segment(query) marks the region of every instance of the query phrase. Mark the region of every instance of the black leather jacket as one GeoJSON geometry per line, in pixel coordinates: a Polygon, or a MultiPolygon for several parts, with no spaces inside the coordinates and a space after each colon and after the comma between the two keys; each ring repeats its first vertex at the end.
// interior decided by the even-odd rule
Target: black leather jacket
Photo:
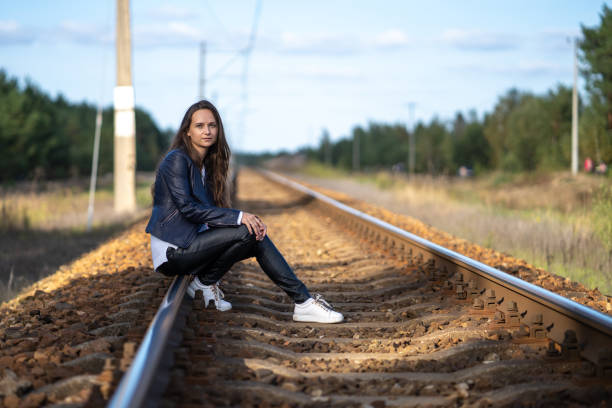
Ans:
{"type": "Polygon", "coordinates": [[[239,210],[216,207],[210,193],[202,182],[202,177],[199,169],[193,162],[186,152],[181,149],[176,149],[169,152],[164,158],[158,169],[155,182],[152,214],[145,231],[167,242],[183,248],[188,248],[202,225],[206,224],[210,226],[238,226],[239,210]]]}

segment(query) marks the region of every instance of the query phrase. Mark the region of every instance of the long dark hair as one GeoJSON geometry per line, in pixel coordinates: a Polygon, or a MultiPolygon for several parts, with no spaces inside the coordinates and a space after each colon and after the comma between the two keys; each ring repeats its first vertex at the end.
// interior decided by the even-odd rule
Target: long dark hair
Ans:
{"type": "Polygon", "coordinates": [[[180,127],[172,141],[169,150],[177,149],[178,148],[183,149],[200,169],[204,166],[206,175],[206,184],[211,188],[214,201],[218,207],[230,207],[229,189],[227,187],[227,177],[229,166],[231,152],[227,142],[221,118],[215,106],[210,102],[206,100],[202,100],[190,106],[183,117],[180,127]],[[203,109],[207,109],[211,111],[216,120],[218,129],[217,142],[209,148],[203,162],[200,158],[187,135],[191,122],[192,116],[195,112],[203,109]]]}

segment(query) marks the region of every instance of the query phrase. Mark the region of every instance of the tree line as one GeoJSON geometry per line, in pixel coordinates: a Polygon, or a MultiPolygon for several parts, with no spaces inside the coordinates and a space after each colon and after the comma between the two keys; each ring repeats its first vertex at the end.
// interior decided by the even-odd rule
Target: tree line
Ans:
{"type": "MultiPolygon", "coordinates": [[[[334,142],[325,130],[318,146],[300,149],[310,158],[346,169],[354,168],[354,143],[358,141],[359,169],[373,169],[386,167],[407,168],[410,133],[414,136],[415,171],[433,174],[453,174],[461,166],[477,170],[499,169],[510,171],[569,169],[571,149],[571,107],[572,90],[561,84],[542,95],[511,89],[501,96],[493,108],[480,119],[475,112],[458,113],[450,122],[435,118],[426,123],[421,121],[410,130],[403,124],[370,123],[366,127],[356,126],[349,135],[334,142]]],[[[96,111],[96,107],[86,103],[70,103],[61,94],[53,99],[27,80],[24,87],[0,69],[0,181],[34,178],[61,178],[88,174],[90,170],[96,111]]],[[[582,26],[582,39],[579,43],[582,74],[586,81],[587,96],[579,105],[580,127],[579,158],[591,157],[595,162],[612,163],[612,40],[612,9],[603,5],[600,25],[592,28],[582,26]]],[[[168,145],[172,134],[171,130],[160,130],[151,116],[141,108],[136,108],[137,170],[151,171],[168,145]]],[[[108,106],[103,112],[99,170],[101,174],[111,172],[113,167],[113,108],[108,106]]],[[[244,162],[252,163],[271,154],[248,155],[240,155],[244,162]]]]}
{"type": "MultiPolygon", "coordinates": [[[[358,145],[358,163],[360,169],[390,168],[406,168],[408,162],[409,138],[412,131],[415,141],[415,171],[433,174],[454,174],[461,165],[477,170],[498,169],[508,171],[556,170],[570,168],[571,151],[572,89],[562,85],[556,87],[540,95],[513,89],[500,96],[492,110],[479,119],[475,112],[457,113],[451,122],[435,118],[427,123],[421,121],[411,130],[402,124],[369,123],[367,127],[356,126],[348,136],[334,142],[330,140],[329,133],[324,131],[317,147],[300,149],[311,158],[335,166],[347,169],[354,168],[354,147],[358,145]]],[[[591,157],[593,161],[610,164],[612,160],[612,64],[609,59],[612,54],[612,10],[604,4],[599,27],[590,28],[582,26],[582,39],[579,43],[580,59],[584,68],[581,73],[586,80],[587,99],[579,101],[579,158],[591,157]]]]}
{"type": "MultiPolygon", "coordinates": [[[[91,171],[91,165],[97,107],[87,103],[70,103],[62,95],[52,98],[28,80],[22,88],[16,78],[10,78],[4,70],[0,70],[0,181],[7,181],[29,179],[52,179],[86,175],[91,171]]],[[[137,107],[135,111],[137,152],[136,159],[136,170],[147,171],[154,170],[161,155],[167,148],[171,135],[170,130],[160,130],[150,114],[137,107]]],[[[103,110],[103,123],[100,136],[99,172],[103,174],[113,171],[114,112],[112,107],[108,107],[103,110]]]]}

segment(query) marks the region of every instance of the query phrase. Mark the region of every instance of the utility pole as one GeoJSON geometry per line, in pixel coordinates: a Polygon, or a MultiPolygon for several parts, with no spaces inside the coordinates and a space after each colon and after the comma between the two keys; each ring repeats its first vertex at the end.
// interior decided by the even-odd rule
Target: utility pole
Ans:
{"type": "Polygon", "coordinates": [[[200,44],[200,67],[199,90],[199,95],[198,100],[202,100],[205,99],[205,67],[206,45],[206,41],[202,41],[200,44]]]}
{"type": "Polygon", "coordinates": [[[414,118],[414,110],[416,103],[414,102],[409,102],[408,104],[410,115],[410,127],[413,128],[409,130],[409,144],[408,161],[408,165],[409,175],[412,176],[414,175],[415,165],[415,136],[414,131],[415,133],[414,118]]]}
{"type": "Polygon", "coordinates": [[[94,210],[95,190],[97,178],[97,174],[99,154],[99,145],[103,114],[101,105],[99,105],[97,110],[95,131],[94,138],[94,142],[92,166],[90,182],[88,210],[87,223],[87,231],[91,230],[93,223],[94,210]]]}
{"type": "Polygon", "coordinates": [[[354,131],[353,134],[353,171],[355,172],[359,171],[360,165],[360,144],[358,131],[354,131]]]}
{"type": "Polygon", "coordinates": [[[328,131],[325,129],[323,133],[323,141],[324,157],[324,161],[327,166],[331,166],[332,162],[332,158],[331,143],[330,137],[328,131]]]}
{"type": "Polygon", "coordinates": [[[579,141],[578,136],[578,94],[577,89],[578,67],[577,49],[578,43],[578,39],[574,37],[574,63],[572,105],[572,142],[571,165],[571,170],[573,175],[576,175],[578,171],[578,145],[579,141]]]}
{"type": "Polygon", "coordinates": [[[131,69],[131,46],[129,0],[117,0],[117,17],[116,40],[117,66],[117,83],[114,89],[114,208],[117,213],[127,213],[132,212],[136,209],[135,194],[135,164],[136,160],[134,98],[134,91],[132,86],[131,69]]]}

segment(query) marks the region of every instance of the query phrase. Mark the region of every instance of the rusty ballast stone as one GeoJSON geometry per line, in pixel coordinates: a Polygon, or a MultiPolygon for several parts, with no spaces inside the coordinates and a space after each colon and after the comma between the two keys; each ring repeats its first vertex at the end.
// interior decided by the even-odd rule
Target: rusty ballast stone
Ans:
{"type": "Polygon", "coordinates": [[[612,348],[612,317],[606,315],[566,298],[431,242],[374,217],[357,210],[277,174],[265,170],[261,172],[268,178],[284,186],[316,199],[319,206],[323,208],[327,216],[337,222],[362,235],[371,242],[412,265],[420,266],[423,273],[432,273],[431,261],[448,276],[463,275],[463,282],[471,282],[482,296],[489,289],[494,291],[499,309],[506,310],[514,301],[518,306],[521,321],[530,327],[530,331],[560,344],[564,342],[567,331],[573,331],[576,336],[580,355],[584,358],[598,365],[604,365],[605,369],[599,372],[608,373],[608,354],[612,348]],[[531,330],[534,323],[538,326],[537,330],[531,330]]]}
{"type": "MultiPolygon", "coordinates": [[[[275,291],[253,259],[236,264],[220,285],[234,306],[231,312],[219,312],[195,301],[184,343],[177,352],[170,386],[161,404],[184,406],[263,406],[274,408],[333,406],[401,406],[431,404],[436,402],[425,398],[436,397],[439,406],[478,406],[484,402],[541,401],[550,406],[594,406],[610,399],[612,390],[604,379],[594,376],[598,368],[584,359],[569,361],[562,356],[563,347],[555,348],[556,353],[547,354],[548,339],[518,338],[514,329],[524,330],[526,320],[519,313],[519,307],[507,307],[493,290],[482,290],[475,280],[467,278],[466,300],[456,300],[453,283],[459,279],[420,254],[415,254],[412,268],[358,234],[335,221],[336,215],[312,200],[299,208],[289,204],[299,201],[296,192],[247,171],[241,179],[241,208],[259,213],[264,217],[277,245],[299,277],[312,291],[320,291],[328,301],[344,313],[346,322],[339,325],[292,323],[288,315],[293,306],[279,289],[275,291]],[[528,391],[529,396],[516,395],[508,401],[504,397],[510,389],[528,391]],[[546,384],[567,387],[562,395],[552,394],[546,384]],[[403,287],[402,293],[384,290],[373,296],[368,296],[373,290],[403,287]],[[475,299],[482,300],[482,311],[472,308],[475,299]],[[501,307],[504,321],[493,319],[501,307]],[[388,319],[401,311],[397,319],[388,319]]],[[[570,355],[576,348],[573,337],[568,335],[565,348],[570,355]]]]}

